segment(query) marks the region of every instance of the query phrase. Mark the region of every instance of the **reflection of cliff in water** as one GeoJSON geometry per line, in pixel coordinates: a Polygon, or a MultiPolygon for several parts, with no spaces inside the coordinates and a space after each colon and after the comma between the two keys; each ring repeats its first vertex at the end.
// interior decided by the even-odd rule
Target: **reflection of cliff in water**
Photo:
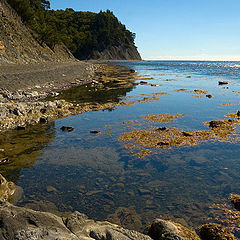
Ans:
{"type": "Polygon", "coordinates": [[[55,133],[54,122],[52,122],[48,124],[39,124],[34,126],[30,126],[23,130],[18,131],[16,130],[9,131],[0,135],[0,173],[9,180],[16,182],[20,175],[21,168],[28,168],[34,165],[36,161],[41,154],[41,150],[50,142],[54,139],[55,133]]]}
{"type": "MultiPolygon", "coordinates": [[[[127,93],[132,91],[135,85],[134,81],[135,79],[135,73],[132,73],[128,70],[115,67],[117,69],[110,69],[109,72],[101,72],[97,73],[98,76],[96,81],[90,84],[71,88],[63,91],[55,99],[64,99],[69,102],[86,103],[91,103],[89,104],[95,103],[102,104],[110,102],[114,103],[118,103],[122,97],[126,96],[127,93]]],[[[108,68],[112,68],[109,65],[108,68]]]]}

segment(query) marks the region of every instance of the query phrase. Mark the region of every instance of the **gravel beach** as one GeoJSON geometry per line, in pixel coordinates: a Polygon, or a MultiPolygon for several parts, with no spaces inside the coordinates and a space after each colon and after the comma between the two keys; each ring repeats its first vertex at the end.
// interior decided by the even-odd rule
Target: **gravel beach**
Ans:
{"type": "Polygon", "coordinates": [[[97,65],[89,63],[81,62],[70,62],[62,63],[48,62],[50,63],[26,64],[10,64],[0,65],[0,88],[10,91],[27,90],[44,91],[44,88],[49,91],[49,89],[56,88],[61,88],[74,82],[79,82],[90,81],[93,75],[97,65]]]}

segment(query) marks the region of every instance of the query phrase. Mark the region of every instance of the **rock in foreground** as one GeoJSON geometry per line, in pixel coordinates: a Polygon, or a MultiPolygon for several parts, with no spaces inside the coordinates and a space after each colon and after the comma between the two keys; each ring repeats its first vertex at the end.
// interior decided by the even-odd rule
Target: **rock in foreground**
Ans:
{"type": "Polygon", "coordinates": [[[181,225],[173,222],[160,219],[159,219],[154,220],[154,221],[149,229],[148,234],[155,240],[200,240],[196,233],[181,225]]]}
{"type": "Polygon", "coordinates": [[[127,230],[108,222],[96,222],[92,220],[89,220],[87,216],[78,212],[73,213],[68,217],[64,219],[50,213],[39,212],[24,208],[17,207],[9,203],[2,201],[0,204],[0,240],[31,240],[35,239],[54,240],[89,240],[93,239],[98,240],[105,240],[109,239],[114,240],[151,240],[150,237],[132,230],[127,230]]]}

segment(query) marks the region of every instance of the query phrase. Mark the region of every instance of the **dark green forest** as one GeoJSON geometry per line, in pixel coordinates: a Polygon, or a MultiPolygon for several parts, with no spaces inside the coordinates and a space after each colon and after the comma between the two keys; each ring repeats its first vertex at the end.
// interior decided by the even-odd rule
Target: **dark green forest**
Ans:
{"type": "Polygon", "coordinates": [[[135,34],[126,29],[125,25],[119,22],[118,20],[110,10],[104,11],[100,11],[99,13],[75,11],[73,9],[59,10],[50,10],[50,2],[46,0],[7,0],[10,5],[14,8],[21,17],[23,22],[33,30],[34,37],[38,40],[40,44],[46,43],[53,50],[55,45],[63,43],[69,48],[76,58],[81,59],[88,59],[94,50],[101,51],[111,46],[123,46],[128,47],[134,44],[135,34]]]}

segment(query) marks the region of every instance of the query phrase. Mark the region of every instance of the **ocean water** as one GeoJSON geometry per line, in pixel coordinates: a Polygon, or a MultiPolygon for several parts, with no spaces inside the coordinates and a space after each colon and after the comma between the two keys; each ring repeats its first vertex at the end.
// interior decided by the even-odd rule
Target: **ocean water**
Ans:
{"type": "Polygon", "coordinates": [[[100,220],[107,219],[133,229],[141,229],[157,217],[169,218],[195,228],[201,224],[210,221],[218,222],[220,218],[224,218],[221,211],[214,208],[214,204],[228,203],[228,197],[230,193],[240,193],[240,159],[239,124],[234,125],[229,133],[214,141],[210,139],[199,141],[192,146],[178,143],[166,148],[152,146],[150,141],[149,145],[137,144],[131,148],[126,148],[127,141],[119,141],[119,137],[128,132],[148,129],[149,127],[170,128],[180,129],[187,132],[198,131],[208,131],[209,127],[204,122],[226,118],[227,113],[236,113],[240,108],[240,62],[201,62],[179,61],[150,61],[131,63],[113,63],[137,70],[135,83],[146,82],[126,88],[108,86],[108,93],[93,94],[94,86],[88,86],[82,99],[82,88],[68,90],[64,96],[69,96],[74,101],[117,102],[122,100],[131,103],[103,111],[95,111],[65,118],[52,122],[48,125],[29,127],[26,131],[20,132],[13,131],[1,137],[1,143],[6,148],[12,149],[9,157],[11,161],[8,165],[0,166],[0,172],[23,188],[25,197],[17,204],[55,212],[68,212],[76,210],[85,213],[92,218],[100,220]],[[154,122],[146,120],[144,116],[154,114],[180,114],[185,115],[170,122],[154,122]],[[63,132],[59,129],[64,125],[76,128],[73,132],[63,132]],[[99,130],[102,134],[93,135],[89,132],[93,130],[99,130]],[[229,81],[228,85],[219,85],[218,81],[229,81]],[[205,90],[204,94],[197,94],[195,90],[205,90]],[[211,99],[205,96],[212,95],[211,99]]]}

